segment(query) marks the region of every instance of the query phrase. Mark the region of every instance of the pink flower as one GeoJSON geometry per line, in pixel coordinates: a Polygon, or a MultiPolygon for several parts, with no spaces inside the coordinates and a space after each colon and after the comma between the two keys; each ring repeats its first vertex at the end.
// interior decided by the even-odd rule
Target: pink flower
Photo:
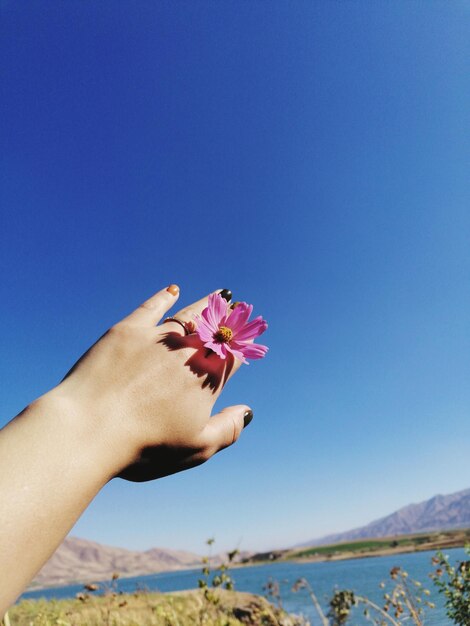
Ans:
{"type": "Polygon", "coordinates": [[[237,358],[248,365],[247,359],[258,359],[264,357],[268,349],[265,345],[253,344],[253,340],[264,332],[268,326],[265,320],[260,316],[248,321],[253,309],[252,305],[242,302],[237,303],[232,310],[228,302],[217,293],[209,296],[208,305],[202,312],[201,317],[196,317],[197,326],[196,331],[204,346],[214,351],[221,359],[225,359],[228,353],[232,353],[237,358]]]}

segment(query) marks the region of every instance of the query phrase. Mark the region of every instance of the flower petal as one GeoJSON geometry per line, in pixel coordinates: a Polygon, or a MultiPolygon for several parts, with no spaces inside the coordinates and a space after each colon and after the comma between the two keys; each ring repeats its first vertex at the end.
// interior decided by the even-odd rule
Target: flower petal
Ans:
{"type": "Polygon", "coordinates": [[[218,325],[215,321],[213,315],[212,308],[211,310],[208,306],[201,312],[202,319],[204,319],[207,327],[211,328],[212,332],[216,332],[218,325]]]}
{"type": "Polygon", "coordinates": [[[226,348],[228,352],[232,353],[234,357],[241,361],[243,363],[249,365],[249,363],[246,359],[242,351],[236,349],[230,344],[226,344],[226,348]]]}
{"type": "Polygon", "coordinates": [[[243,353],[246,358],[254,360],[259,359],[264,357],[268,351],[268,347],[260,344],[250,343],[246,343],[232,342],[232,348],[239,351],[243,353]]]}
{"type": "Polygon", "coordinates": [[[247,341],[255,338],[262,334],[266,330],[268,326],[266,321],[260,316],[259,316],[250,322],[245,325],[241,330],[234,334],[234,339],[237,341],[247,341]]]}
{"type": "Polygon", "coordinates": [[[202,319],[197,319],[196,332],[201,340],[204,342],[208,341],[212,341],[214,333],[206,321],[202,319]]]}
{"type": "Polygon", "coordinates": [[[205,347],[210,349],[216,353],[221,359],[225,359],[226,357],[227,352],[226,348],[226,344],[221,343],[213,341],[209,341],[205,343],[204,344],[205,347]]]}
{"type": "Polygon", "coordinates": [[[193,319],[196,323],[196,327],[197,326],[203,325],[207,330],[212,331],[212,327],[205,317],[200,317],[199,315],[195,315],[194,314],[193,319]]]}
{"type": "Polygon", "coordinates": [[[217,326],[219,326],[220,322],[227,314],[229,305],[227,301],[218,293],[214,294],[211,294],[210,298],[212,303],[212,310],[214,319],[217,321],[217,326]]]}
{"type": "Polygon", "coordinates": [[[226,308],[223,303],[227,305],[226,301],[218,294],[217,293],[213,294],[210,294],[208,298],[208,305],[202,312],[202,316],[207,322],[214,332],[218,329],[220,321],[226,312],[226,308]]]}
{"type": "Polygon", "coordinates": [[[244,302],[241,302],[234,308],[228,316],[224,323],[228,327],[231,329],[234,335],[242,329],[247,323],[253,309],[253,306],[248,304],[244,302]]]}

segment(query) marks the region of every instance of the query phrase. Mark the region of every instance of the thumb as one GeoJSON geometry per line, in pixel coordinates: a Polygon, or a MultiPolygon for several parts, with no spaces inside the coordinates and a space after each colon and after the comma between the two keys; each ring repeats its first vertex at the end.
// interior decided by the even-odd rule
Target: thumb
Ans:
{"type": "Polygon", "coordinates": [[[253,417],[253,412],[247,405],[238,405],[225,408],[217,414],[211,417],[204,429],[202,434],[204,441],[206,447],[214,451],[214,453],[231,445],[239,438],[241,432],[251,421],[253,417]]]}

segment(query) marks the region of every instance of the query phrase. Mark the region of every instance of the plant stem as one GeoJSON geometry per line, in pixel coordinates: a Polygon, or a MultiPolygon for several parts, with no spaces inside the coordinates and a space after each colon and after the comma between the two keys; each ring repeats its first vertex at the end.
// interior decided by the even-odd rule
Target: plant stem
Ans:
{"type": "Polygon", "coordinates": [[[324,614],[319,602],[316,596],[313,591],[312,587],[308,581],[306,581],[310,597],[315,608],[322,622],[323,626],[329,626],[329,621],[324,614]]]}
{"type": "Polygon", "coordinates": [[[423,626],[423,623],[420,618],[418,610],[415,605],[413,600],[413,596],[405,579],[402,576],[402,582],[405,592],[405,600],[413,620],[417,626],[423,626]]]}
{"type": "Polygon", "coordinates": [[[400,626],[399,622],[395,620],[379,606],[373,602],[366,598],[356,595],[355,597],[357,601],[369,606],[381,614],[384,618],[388,619],[393,626],[400,626]]]}

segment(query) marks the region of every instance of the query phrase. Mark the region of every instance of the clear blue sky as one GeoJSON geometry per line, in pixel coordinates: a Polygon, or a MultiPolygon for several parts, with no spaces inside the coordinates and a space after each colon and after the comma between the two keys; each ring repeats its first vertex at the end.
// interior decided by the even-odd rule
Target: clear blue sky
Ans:
{"type": "Polygon", "coordinates": [[[102,542],[137,548],[156,546],[203,550],[204,539],[215,533],[218,547],[260,549],[285,545],[362,524],[410,502],[469,487],[470,396],[469,191],[466,175],[469,162],[469,4],[461,1],[275,2],[32,1],[25,3],[3,0],[0,43],[3,69],[0,121],[2,135],[1,300],[0,320],[2,425],[33,399],[57,383],[73,362],[104,330],[163,285],[179,282],[184,304],[217,287],[228,287],[268,319],[268,357],[245,368],[231,381],[217,406],[245,402],[254,407],[255,418],[237,445],[193,471],[141,486],[115,480],[99,495],[75,527],[74,534],[102,542]]]}

